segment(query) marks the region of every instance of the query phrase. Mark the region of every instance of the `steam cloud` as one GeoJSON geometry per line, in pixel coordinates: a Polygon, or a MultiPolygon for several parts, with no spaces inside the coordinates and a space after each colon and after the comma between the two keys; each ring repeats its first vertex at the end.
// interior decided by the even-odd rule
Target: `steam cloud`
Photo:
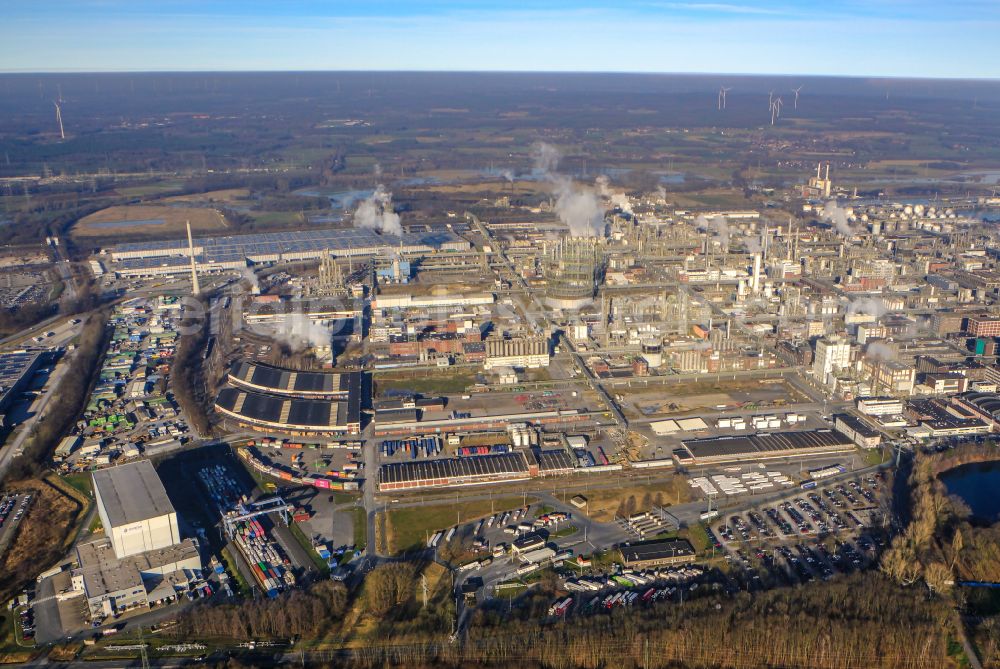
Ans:
{"type": "Polygon", "coordinates": [[[578,184],[570,178],[555,171],[559,160],[559,151],[547,143],[537,143],[533,149],[533,155],[535,162],[535,171],[550,181],[553,186],[553,192],[556,197],[555,211],[559,219],[569,228],[571,237],[585,237],[604,236],[604,211],[597,193],[593,188],[578,184]]]}
{"type": "Polygon", "coordinates": [[[330,347],[332,338],[332,328],[315,323],[302,313],[289,313],[283,317],[277,333],[277,338],[285,342],[294,350],[312,347],[317,348],[330,347]]]}
{"type": "Polygon", "coordinates": [[[865,355],[868,359],[875,360],[892,360],[896,358],[896,353],[894,349],[888,345],[880,342],[873,342],[867,346],[865,355]]]}
{"type": "Polygon", "coordinates": [[[498,174],[508,182],[514,182],[514,174],[512,170],[508,169],[502,169],[498,174]]]}
{"type": "Polygon", "coordinates": [[[847,309],[847,314],[865,314],[873,316],[877,319],[884,315],[888,311],[884,303],[881,299],[873,298],[859,298],[861,299],[852,300],[847,309]]]}
{"type": "Polygon", "coordinates": [[[700,230],[713,232],[720,240],[724,249],[728,249],[730,241],[730,231],[727,220],[723,215],[718,215],[708,218],[703,215],[699,215],[696,220],[696,225],[700,230]]]}
{"type": "Polygon", "coordinates": [[[260,285],[257,277],[253,270],[249,267],[244,267],[240,269],[241,276],[248,281],[256,292],[260,292],[260,285]]]}
{"type": "Polygon", "coordinates": [[[835,200],[828,200],[825,205],[822,213],[823,219],[832,223],[837,233],[845,237],[853,236],[854,232],[849,223],[846,211],[838,206],[835,200]]]}
{"type": "Polygon", "coordinates": [[[605,175],[599,175],[595,181],[595,186],[601,196],[609,200],[613,206],[617,207],[620,211],[631,214],[632,212],[631,204],[626,194],[621,191],[613,191],[610,186],[610,180],[605,175]]]}
{"type": "Polygon", "coordinates": [[[372,195],[362,201],[354,215],[354,226],[358,228],[366,228],[375,230],[385,234],[390,234],[401,237],[402,231],[399,215],[394,212],[392,205],[392,194],[387,191],[384,185],[379,184],[372,195]]]}

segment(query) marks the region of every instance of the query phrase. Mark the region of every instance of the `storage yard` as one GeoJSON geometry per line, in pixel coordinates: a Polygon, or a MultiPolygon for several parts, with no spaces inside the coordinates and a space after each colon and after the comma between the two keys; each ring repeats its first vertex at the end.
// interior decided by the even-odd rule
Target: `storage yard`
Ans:
{"type": "Polygon", "coordinates": [[[191,436],[190,428],[166,391],[178,337],[176,326],[180,305],[176,298],[164,297],[150,302],[135,300],[117,306],[109,322],[114,331],[100,370],[98,380],[88,399],[83,416],[73,433],[57,447],[54,457],[61,470],[72,472],[107,466],[118,462],[167,453],[180,448],[191,436]]]}
{"type": "MultiPolygon", "coordinates": [[[[231,538],[251,571],[256,583],[267,596],[272,597],[295,585],[295,577],[288,568],[290,560],[282,554],[282,550],[270,537],[259,520],[254,517],[231,521],[226,525],[231,528],[231,538]]],[[[220,514],[226,519],[248,515],[248,508],[244,505],[250,501],[245,495],[241,495],[239,486],[222,465],[203,467],[198,473],[198,477],[220,514]]]]}

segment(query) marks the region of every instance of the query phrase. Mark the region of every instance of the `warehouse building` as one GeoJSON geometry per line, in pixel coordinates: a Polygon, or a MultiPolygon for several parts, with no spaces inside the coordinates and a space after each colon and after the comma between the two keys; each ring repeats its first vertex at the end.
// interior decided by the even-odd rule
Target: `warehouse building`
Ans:
{"type": "Polygon", "coordinates": [[[907,432],[912,436],[919,438],[934,438],[988,433],[992,431],[992,423],[981,419],[984,410],[988,408],[988,404],[980,402],[979,407],[967,400],[950,403],[940,399],[930,399],[928,400],[914,400],[907,403],[906,414],[920,424],[916,427],[908,428],[907,432]]]}
{"type": "MultiPolygon", "coordinates": [[[[381,235],[369,229],[349,228],[326,229],[198,238],[194,240],[194,253],[199,272],[214,272],[238,270],[251,264],[277,263],[319,259],[328,253],[336,257],[374,256],[391,252],[403,255],[426,255],[439,252],[468,251],[470,243],[447,229],[430,232],[404,232],[401,236],[381,235]]],[[[186,239],[168,241],[128,243],[116,245],[104,251],[115,264],[109,267],[122,276],[151,276],[190,272],[189,248],[186,239]]]]}
{"type": "Polygon", "coordinates": [[[16,351],[0,354],[0,425],[4,424],[6,414],[22,392],[28,387],[30,380],[42,361],[43,352],[33,351],[16,351]]]}
{"type": "Polygon", "coordinates": [[[156,472],[148,460],[136,462],[93,472],[94,491],[100,517],[115,554],[120,559],[136,554],[178,544],[180,540],[176,513],[156,472]]]}
{"type": "Polygon", "coordinates": [[[118,559],[109,540],[104,539],[77,546],[77,561],[81,566],[72,573],[73,589],[83,593],[92,617],[100,618],[136,608],[146,608],[153,604],[167,603],[177,598],[179,591],[185,589],[191,580],[198,578],[202,564],[197,542],[186,538],[178,544],[118,559]]]}
{"type": "Polygon", "coordinates": [[[157,474],[148,459],[94,472],[93,483],[98,512],[104,526],[106,537],[93,542],[78,545],[76,549],[78,567],[71,574],[72,588],[86,598],[91,617],[102,618],[132,609],[175,600],[191,581],[199,577],[202,565],[198,544],[193,539],[180,539],[176,513],[157,474]]]}
{"type": "Polygon", "coordinates": [[[279,396],[255,392],[227,386],[220,391],[215,403],[216,410],[245,428],[263,432],[275,431],[286,434],[303,436],[318,435],[359,434],[361,429],[360,392],[349,393],[346,400],[306,399],[279,396]]]}
{"type": "Polygon", "coordinates": [[[279,395],[348,399],[352,394],[356,395],[360,394],[361,374],[356,372],[344,373],[292,370],[288,370],[250,361],[238,360],[231,365],[228,376],[231,384],[248,390],[279,395]]]}
{"type": "Polygon", "coordinates": [[[816,456],[849,452],[855,449],[852,440],[835,430],[814,430],[808,431],[787,432],[695,439],[682,442],[683,447],[674,451],[674,456],[681,465],[699,465],[741,461],[816,456]]]}
{"type": "Polygon", "coordinates": [[[619,548],[625,567],[636,569],[644,569],[656,567],[693,563],[695,559],[695,550],[688,540],[679,539],[675,540],[662,540],[639,543],[619,548]]]}
{"type": "Polygon", "coordinates": [[[460,458],[451,458],[422,461],[409,461],[397,463],[388,463],[381,466],[378,473],[379,491],[406,490],[434,487],[447,487],[463,485],[471,485],[522,480],[530,477],[529,464],[523,452],[510,453],[460,458]]]}
{"type": "Polygon", "coordinates": [[[844,413],[834,415],[834,423],[837,430],[849,438],[858,446],[866,449],[875,448],[879,446],[881,442],[881,433],[860,418],[851,414],[844,413]]]}
{"type": "Polygon", "coordinates": [[[379,437],[388,436],[405,436],[417,434],[441,434],[453,431],[474,432],[505,431],[511,423],[524,423],[557,431],[561,429],[571,430],[592,419],[590,415],[573,409],[475,416],[456,418],[422,420],[418,410],[406,410],[378,412],[376,416],[375,436],[379,437]]]}
{"type": "Polygon", "coordinates": [[[550,360],[548,342],[545,338],[517,338],[513,339],[490,339],[485,342],[486,352],[485,369],[490,370],[497,367],[532,368],[548,367],[550,360]]]}

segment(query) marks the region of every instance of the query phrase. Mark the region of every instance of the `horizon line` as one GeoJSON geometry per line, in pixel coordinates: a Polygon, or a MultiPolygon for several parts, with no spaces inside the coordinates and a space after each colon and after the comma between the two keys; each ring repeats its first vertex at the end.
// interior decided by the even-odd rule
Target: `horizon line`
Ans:
{"type": "Polygon", "coordinates": [[[612,70],[549,70],[459,69],[455,70],[435,69],[221,69],[94,69],[86,68],[74,69],[64,68],[42,69],[0,69],[0,75],[61,75],[106,74],[316,74],[328,73],[349,74],[525,74],[679,76],[771,77],[799,77],[841,79],[880,79],[914,81],[1000,82],[1000,77],[912,75],[812,73],[790,72],[785,73],[692,71],[612,70]]]}

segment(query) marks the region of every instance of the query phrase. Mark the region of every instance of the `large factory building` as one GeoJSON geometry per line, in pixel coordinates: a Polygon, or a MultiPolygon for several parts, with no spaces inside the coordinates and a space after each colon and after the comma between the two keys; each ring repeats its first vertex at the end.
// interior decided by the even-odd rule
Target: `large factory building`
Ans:
{"type": "Polygon", "coordinates": [[[94,491],[99,514],[106,532],[119,559],[179,543],[180,539],[176,513],[156,472],[148,459],[137,462],[93,472],[94,491]]]}

